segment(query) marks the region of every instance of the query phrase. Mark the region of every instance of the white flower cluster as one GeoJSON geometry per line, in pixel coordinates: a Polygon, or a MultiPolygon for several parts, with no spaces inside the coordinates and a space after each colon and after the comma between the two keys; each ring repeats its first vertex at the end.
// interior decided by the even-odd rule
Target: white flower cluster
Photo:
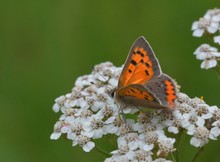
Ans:
{"type": "Polygon", "coordinates": [[[203,60],[203,62],[201,64],[201,68],[203,69],[207,69],[212,68],[217,66],[217,62],[220,58],[220,52],[218,52],[218,49],[207,44],[202,44],[202,45],[198,47],[194,53],[194,54],[198,60],[203,60]]]}
{"type": "Polygon", "coordinates": [[[136,162],[140,161],[141,162],[151,161],[158,162],[169,162],[167,156],[176,150],[175,145],[176,139],[172,137],[178,137],[181,133],[186,133],[191,136],[190,144],[196,147],[202,147],[211,139],[215,140],[220,134],[220,109],[215,106],[209,106],[201,99],[196,97],[192,99],[183,93],[179,93],[176,103],[176,108],[172,111],[159,110],[142,112],[138,109],[133,107],[129,107],[123,110],[123,113],[127,113],[132,114],[136,112],[135,118],[129,118],[128,115],[124,118],[120,111],[120,105],[117,105],[114,100],[109,94],[117,85],[118,79],[122,69],[114,66],[109,61],[95,66],[92,74],[83,76],[78,78],[71,93],[69,93],[56,99],[53,108],[55,112],[61,111],[62,114],[54,126],[54,132],[52,133],[50,138],[54,140],[58,139],[62,134],[66,134],[67,139],[71,140],[73,146],[79,144],[85,152],[88,152],[95,147],[94,139],[102,138],[105,135],[110,134],[117,137],[117,149],[111,152],[111,157],[105,159],[105,162],[119,162],[123,161],[127,162],[131,161],[136,162]]]}
{"type": "Polygon", "coordinates": [[[212,10],[208,10],[203,17],[202,17],[197,21],[194,22],[192,26],[193,34],[193,36],[197,37],[201,37],[205,32],[207,32],[211,34],[212,34],[220,30],[220,9],[210,9],[212,10]]]}
{"type": "MultiPolygon", "coordinates": [[[[197,37],[201,37],[204,33],[208,33],[211,36],[212,33],[214,37],[213,38],[214,42],[220,45],[220,9],[211,9],[206,12],[204,16],[197,21],[196,21],[192,24],[193,36],[197,37]]],[[[197,59],[199,60],[203,60],[201,67],[203,69],[207,69],[212,68],[217,66],[217,61],[220,60],[220,52],[218,52],[218,49],[207,44],[202,44],[201,46],[197,48],[197,50],[193,53],[195,54],[197,59]]]]}

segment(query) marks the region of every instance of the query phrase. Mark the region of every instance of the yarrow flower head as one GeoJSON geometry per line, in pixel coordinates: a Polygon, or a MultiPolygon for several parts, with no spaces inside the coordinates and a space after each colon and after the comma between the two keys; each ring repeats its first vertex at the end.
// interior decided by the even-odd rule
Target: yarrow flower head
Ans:
{"type": "Polygon", "coordinates": [[[194,53],[195,54],[197,59],[199,60],[203,60],[202,65],[201,63],[201,68],[206,69],[212,68],[216,66],[217,64],[217,59],[220,58],[220,52],[218,52],[218,49],[207,44],[203,44],[199,47],[198,47],[194,53]]]}
{"type": "MultiPolygon", "coordinates": [[[[213,35],[213,39],[214,43],[218,43],[216,44],[220,45],[220,34],[219,36],[220,30],[220,9],[214,8],[216,9],[211,9],[207,11],[203,17],[202,17],[197,21],[196,21],[192,24],[193,36],[197,37],[201,37],[204,33],[208,33],[209,37],[212,37],[213,35]],[[218,35],[215,34],[218,33],[218,35]]],[[[208,69],[216,67],[215,69],[220,76],[220,71],[218,64],[219,59],[220,61],[220,52],[218,51],[219,45],[218,47],[218,48],[213,47],[207,44],[203,44],[199,46],[194,53],[195,54],[197,59],[203,61],[201,64],[201,68],[204,69],[208,69]]]]}
{"type": "MultiPolygon", "coordinates": [[[[208,143],[209,139],[217,139],[220,134],[220,109],[216,106],[209,106],[202,100],[196,97],[192,99],[185,94],[178,91],[178,97],[176,100],[176,108],[172,111],[163,110],[147,111],[140,111],[138,108],[127,106],[125,111],[120,109],[120,105],[111,97],[110,92],[115,89],[122,69],[121,67],[115,67],[111,62],[106,62],[95,66],[94,70],[91,74],[82,76],[77,79],[71,92],[56,99],[52,110],[57,113],[60,111],[61,115],[54,126],[54,131],[51,135],[51,140],[57,140],[62,135],[72,142],[72,146],[80,145],[85,152],[89,152],[96,147],[95,140],[102,138],[107,135],[117,137],[116,144],[117,142],[117,147],[111,152],[109,157],[105,159],[105,162],[111,162],[132,161],[136,162],[141,161],[153,161],[157,162],[162,161],[170,161],[167,156],[177,150],[175,146],[176,140],[174,137],[180,133],[186,132],[191,138],[190,144],[196,147],[201,147],[208,143]],[[135,118],[130,118],[128,114],[134,114],[135,118]]],[[[202,54],[199,58],[205,58],[202,54]]],[[[206,52],[204,55],[208,55],[206,52]]]]}
{"type": "Polygon", "coordinates": [[[208,10],[203,17],[202,17],[197,21],[194,22],[192,26],[193,34],[193,36],[197,37],[201,37],[205,32],[211,33],[212,34],[219,30],[220,14],[220,9],[214,9],[212,10],[208,10]]]}

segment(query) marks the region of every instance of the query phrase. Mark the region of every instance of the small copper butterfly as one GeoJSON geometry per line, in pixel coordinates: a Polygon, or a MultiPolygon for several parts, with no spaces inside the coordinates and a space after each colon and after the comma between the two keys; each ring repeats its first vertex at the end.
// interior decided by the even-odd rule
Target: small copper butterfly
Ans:
{"type": "Polygon", "coordinates": [[[141,107],[161,109],[173,109],[175,106],[175,99],[177,98],[176,93],[176,87],[172,78],[167,75],[162,73],[160,65],[152,49],[149,44],[143,36],[141,36],[134,42],[131,48],[128,56],[126,60],[120,76],[119,78],[118,85],[114,92],[116,100],[120,102],[124,102],[127,105],[131,105],[141,107]]]}

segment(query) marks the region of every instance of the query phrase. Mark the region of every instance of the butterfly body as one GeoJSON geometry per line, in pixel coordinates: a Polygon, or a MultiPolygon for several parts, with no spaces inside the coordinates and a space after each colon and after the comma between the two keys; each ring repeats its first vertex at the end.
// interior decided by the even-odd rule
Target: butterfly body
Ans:
{"type": "Polygon", "coordinates": [[[139,37],[134,43],[131,48],[129,54],[127,58],[118,82],[118,86],[115,92],[117,101],[122,102],[126,105],[131,105],[141,107],[161,109],[173,109],[175,106],[176,92],[176,88],[173,79],[167,75],[162,72],[158,61],[152,49],[144,37],[139,37]]]}

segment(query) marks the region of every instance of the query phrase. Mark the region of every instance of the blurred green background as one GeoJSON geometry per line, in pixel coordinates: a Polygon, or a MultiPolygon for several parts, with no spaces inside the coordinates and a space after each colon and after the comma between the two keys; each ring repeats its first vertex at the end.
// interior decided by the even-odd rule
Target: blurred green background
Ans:
{"type": "MultiPolygon", "coordinates": [[[[1,131],[0,136],[0,162],[44,162],[48,161],[61,162],[103,161],[104,157],[96,152],[84,153],[80,147],[71,147],[71,142],[62,138],[56,141],[52,141],[48,138],[53,131],[53,126],[60,115],[53,112],[52,107],[55,98],[71,91],[77,77],[91,72],[91,67],[101,62],[110,61],[119,67],[123,64],[133,41],[141,35],[145,36],[155,51],[164,72],[175,78],[182,87],[182,91],[186,93],[191,97],[202,96],[209,105],[220,105],[220,82],[213,71],[200,69],[200,61],[196,60],[192,52],[202,43],[209,43],[208,39],[192,37],[191,24],[205,13],[209,9],[220,7],[220,0],[187,0],[181,1],[171,0],[167,1],[163,0],[158,1],[152,0],[104,0],[100,1],[78,0],[66,0],[62,1],[54,0],[9,0],[0,2],[1,23],[0,28],[0,105],[1,109],[0,124],[1,131]]],[[[210,141],[198,161],[204,162],[208,160],[214,162],[219,161],[219,155],[220,141],[210,141]]],[[[188,161],[197,150],[188,145],[184,148],[183,161],[188,161]]]]}

